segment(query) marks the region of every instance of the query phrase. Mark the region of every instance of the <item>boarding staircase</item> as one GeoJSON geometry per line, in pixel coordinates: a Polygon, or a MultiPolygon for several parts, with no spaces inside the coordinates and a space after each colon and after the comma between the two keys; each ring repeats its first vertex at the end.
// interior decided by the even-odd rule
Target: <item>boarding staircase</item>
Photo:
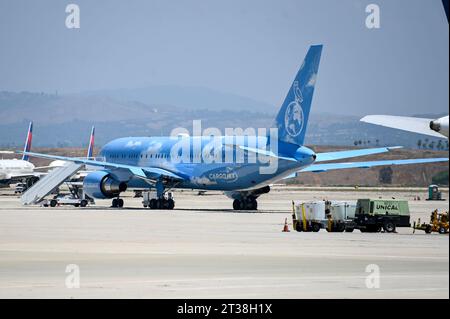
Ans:
{"type": "Polygon", "coordinates": [[[65,181],[70,177],[77,173],[85,165],[81,164],[71,163],[67,163],[63,166],[50,171],[50,172],[31,187],[21,196],[21,203],[24,205],[28,205],[37,204],[43,200],[45,196],[49,195],[53,190],[61,185],[65,181]]]}

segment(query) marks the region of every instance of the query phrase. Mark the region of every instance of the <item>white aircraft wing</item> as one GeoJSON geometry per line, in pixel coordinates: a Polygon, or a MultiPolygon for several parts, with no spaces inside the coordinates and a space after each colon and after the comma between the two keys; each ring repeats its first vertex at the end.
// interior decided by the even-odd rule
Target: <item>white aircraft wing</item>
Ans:
{"type": "Polygon", "coordinates": [[[446,137],[430,128],[430,123],[433,119],[420,118],[410,117],[397,116],[383,115],[368,115],[359,120],[363,122],[382,126],[417,133],[432,136],[440,138],[446,137]]]}
{"type": "Polygon", "coordinates": [[[38,153],[28,152],[16,152],[20,154],[25,154],[30,156],[55,160],[59,160],[81,164],[91,166],[102,167],[106,169],[122,169],[127,170],[137,178],[148,179],[155,178],[160,176],[176,180],[183,180],[183,177],[175,173],[161,168],[153,167],[141,167],[130,165],[121,164],[87,159],[82,158],[78,158],[59,156],[38,153]]]}

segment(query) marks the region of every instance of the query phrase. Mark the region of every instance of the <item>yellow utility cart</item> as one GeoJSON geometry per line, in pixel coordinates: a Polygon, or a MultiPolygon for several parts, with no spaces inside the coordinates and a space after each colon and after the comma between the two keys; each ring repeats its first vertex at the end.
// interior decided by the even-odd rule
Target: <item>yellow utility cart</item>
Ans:
{"type": "Polygon", "coordinates": [[[433,232],[437,232],[441,234],[447,234],[449,231],[449,219],[448,212],[439,213],[438,210],[434,210],[436,211],[433,211],[430,217],[430,222],[428,223],[421,223],[420,219],[419,218],[417,222],[418,223],[414,222],[414,227],[413,225],[414,231],[415,234],[415,230],[421,230],[425,231],[425,233],[429,234],[433,232]]]}

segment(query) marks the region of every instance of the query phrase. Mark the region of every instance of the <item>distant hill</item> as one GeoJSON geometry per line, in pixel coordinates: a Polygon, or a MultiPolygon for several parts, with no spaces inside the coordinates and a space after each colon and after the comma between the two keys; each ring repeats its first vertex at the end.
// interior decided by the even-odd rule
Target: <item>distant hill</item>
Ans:
{"type": "Polygon", "coordinates": [[[169,105],[175,105],[184,110],[201,110],[205,109],[219,111],[223,110],[232,111],[250,110],[251,112],[266,113],[272,113],[275,111],[274,106],[266,103],[249,98],[229,93],[221,92],[207,88],[190,86],[158,85],[143,88],[129,89],[101,90],[84,92],[77,94],[78,96],[93,97],[97,96],[111,98],[115,100],[124,102],[129,101],[138,101],[150,105],[156,104],[169,105]]]}
{"type": "MultiPolygon", "coordinates": [[[[191,130],[192,120],[202,120],[203,127],[217,127],[223,131],[225,128],[270,127],[279,108],[234,95],[195,88],[182,88],[178,90],[170,90],[166,87],[159,87],[162,91],[158,93],[157,87],[153,87],[149,94],[145,93],[147,89],[121,90],[65,95],[23,92],[0,92],[0,147],[21,148],[24,142],[28,121],[33,120],[35,124],[33,145],[55,147],[82,146],[86,145],[91,125],[95,124],[97,128],[97,144],[101,145],[114,138],[125,136],[155,136],[168,135],[173,128],[182,127],[191,130]],[[170,92],[177,93],[170,98],[170,92]],[[193,104],[198,98],[198,104],[193,104]]],[[[318,113],[313,111],[309,123],[306,140],[307,144],[324,145],[353,145],[357,142],[359,147],[370,147],[380,145],[400,145],[415,148],[419,139],[428,145],[433,141],[437,146],[437,139],[359,122],[360,117],[318,113]]]]}

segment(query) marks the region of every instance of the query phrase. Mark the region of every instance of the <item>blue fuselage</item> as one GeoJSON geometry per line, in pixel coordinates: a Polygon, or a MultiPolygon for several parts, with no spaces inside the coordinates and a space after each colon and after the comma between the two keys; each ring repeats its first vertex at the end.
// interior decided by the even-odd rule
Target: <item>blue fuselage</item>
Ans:
{"type": "MultiPolygon", "coordinates": [[[[203,137],[183,137],[183,145],[189,148],[179,147],[180,139],[168,137],[130,137],[113,140],[102,148],[99,155],[108,162],[113,163],[137,166],[142,168],[155,167],[164,169],[183,177],[183,181],[176,184],[174,188],[182,188],[226,191],[255,189],[268,185],[289,175],[313,163],[315,158],[314,152],[308,148],[282,142],[278,142],[278,148],[276,162],[268,162],[271,157],[266,154],[255,156],[255,152],[244,150],[239,146],[248,146],[248,138],[224,137],[215,138],[203,137]]],[[[114,171],[110,172],[119,180],[127,182],[129,188],[149,188],[149,183],[142,179],[134,178],[123,171],[114,171]]],[[[256,150],[266,149],[267,143],[267,138],[259,138],[256,150]]]]}

